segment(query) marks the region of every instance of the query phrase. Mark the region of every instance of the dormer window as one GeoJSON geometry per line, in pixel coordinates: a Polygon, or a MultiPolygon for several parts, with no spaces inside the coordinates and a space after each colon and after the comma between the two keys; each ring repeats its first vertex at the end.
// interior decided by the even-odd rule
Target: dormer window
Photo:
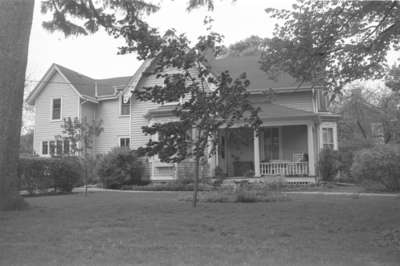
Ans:
{"type": "Polygon", "coordinates": [[[121,107],[120,114],[123,115],[130,115],[130,98],[126,98],[122,96],[121,99],[120,105],[121,107]]]}
{"type": "Polygon", "coordinates": [[[60,120],[61,118],[61,98],[56,98],[52,99],[52,115],[51,113],[52,120],[60,120]]]}

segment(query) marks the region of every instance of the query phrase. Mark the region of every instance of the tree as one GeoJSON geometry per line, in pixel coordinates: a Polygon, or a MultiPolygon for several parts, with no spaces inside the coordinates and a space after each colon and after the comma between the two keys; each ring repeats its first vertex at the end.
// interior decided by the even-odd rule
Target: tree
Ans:
{"type": "Polygon", "coordinates": [[[17,169],[21,125],[22,107],[24,83],[27,61],[29,39],[32,22],[34,0],[2,0],[0,3],[0,92],[0,117],[2,120],[0,124],[0,211],[18,208],[22,206],[22,199],[16,189],[17,169]]]}
{"type": "Polygon", "coordinates": [[[237,56],[248,55],[259,55],[266,49],[267,39],[262,38],[258,36],[253,35],[243,40],[233,44],[229,46],[229,48],[227,52],[231,55],[237,56]]]}
{"type": "Polygon", "coordinates": [[[250,83],[244,73],[234,80],[227,71],[220,73],[211,73],[205,54],[209,51],[214,51],[217,56],[220,50],[221,35],[213,33],[199,38],[199,42],[191,48],[188,39],[183,35],[176,36],[172,31],[165,38],[158,55],[153,60],[154,69],[151,74],[163,79],[163,86],[157,85],[134,91],[134,95],[141,101],[151,101],[158,104],[163,104],[169,102],[178,102],[172,113],[177,117],[176,121],[155,124],[143,127],[143,132],[150,135],[158,135],[158,140],[149,140],[146,146],[139,150],[149,156],[158,155],[160,160],[166,162],[180,162],[187,158],[193,158],[195,163],[193,205],[196,208],[200,167],[200,160],[215,153],[218,131],[223,127],[230,127],[237,123],[258,130],[261,122],[258,116],[259,109],[253,107],[249,99],[249,94],[246,90],[250,83]],[[193,130],[193,137],[188,133],[193,130]]]}
{"type": "Polygon", "coordinates": [[[389,88],[394,92],[400,92],[400,66],[396,65],[393,65],[389,70],[389,71],[385,77],[385,85],[389,88]]]}
{"type": "Polygon", "coordinates": [[[87,195],[88,175],[88,171],[90,167],[94,162],[93,153],[93,145],[96,137],[97,137],[102,133],[103,129],[102,125],[102,121],[92,121],[90,124],[85,117],[82,122],[76,117],[73,121],[70,117],[68,118],[64,118],[64,124],[60,126],[64,129],[62,133],[67,136],[56,136],[56,139],[62,139],[69,142],[70,150],[67,155],[78,156],[81,165],[84,170],[84,176],[85,196],[87,195]]]}
{"type": "Polygon", "coordinates": [[[28,130],[26,134],[21,135],[20,140],[19,154],[25,154],[32,155],[34,151],[33,150],[33,140],[34,134],[33,130],[28,130]]]}
{"type": "Polygon", "coordinates": [[[339,93],[344,84],[359,79],[372,79],[381,78],[385,72],[386,57],[389,50],[394,49],[399,50],[400,24],[398,18],[400,14],[400,3],[396,1],[322,1],[298,0],[291,11],[285,10],[280,10],[268,8],[266,12],[272,17],[284,22],[276,25],[273,38],[268,41],[268,45],[261,58],[263,70],[275,77],[277,72],[284,71],[296,78],[301,83],[306,82],[318,86],[323,86],[334,92],[339,93]]]}

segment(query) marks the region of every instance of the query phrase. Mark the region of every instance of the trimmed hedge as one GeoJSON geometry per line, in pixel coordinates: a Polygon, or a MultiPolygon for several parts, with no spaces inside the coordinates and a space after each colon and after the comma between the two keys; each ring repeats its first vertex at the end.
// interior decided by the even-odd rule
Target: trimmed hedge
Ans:
{"type": "Polygon", "coordinates": [[[80,183],[82,170],[77,158],[45,158],[33,157],[31,158],[19,158],[18,175],[18,186],[20,190],[26,190],[29,194],[42,193],[47,193],[49,189],[54,189],[55,192],[59,192],[68,193],[72,191],[73,187],[80,183]]]}
{"type": "Polygon", "coordinates": [[[369,149],[364,149],[356,154],[351,170],[352,176],[357,180],[361,182],[370,181],[378,183],[384,186],[387,191],[400,191],[400,148],[397,146],[382,145],[369,149]]]}
{"type": "Polygon", "coordinates": [[[124,186],[129,185],[141,185],[144,181],[142,180],[144,172],[144,166],[142,162],[137,155],[136,152],[131,150],[118,148],[114,148],[114,149],[105,155],[101,160],[98,165],[97,169],[97,173],[105,188],[115,189],[119,189],[124,186]]]}

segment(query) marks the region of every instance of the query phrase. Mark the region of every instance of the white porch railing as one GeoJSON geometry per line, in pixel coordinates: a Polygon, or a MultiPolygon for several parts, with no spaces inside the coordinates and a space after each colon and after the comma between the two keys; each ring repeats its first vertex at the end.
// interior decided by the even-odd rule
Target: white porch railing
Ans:
{"type": "Polygon", "coordinates": [[[295,162],[283,161],[279,161],[277,162],[264,162],[260,163],[260,174],[263,175],[273,175],[294,176],[305,176],[309,174],[308,169],[308,162],[295,162]]]}

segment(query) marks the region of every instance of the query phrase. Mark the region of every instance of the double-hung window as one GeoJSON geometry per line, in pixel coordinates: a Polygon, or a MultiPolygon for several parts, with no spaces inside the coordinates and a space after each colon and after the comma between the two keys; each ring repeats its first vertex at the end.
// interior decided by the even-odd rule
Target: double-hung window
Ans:
{"type": "Polygon", "coordinates": [[[64,141],[58,140],[56,142],[56,155],[59,156],[62,154],[63,142],[64,141]]]}
{"type": "Polygon", "coordinates": [[[50,155],[55,155],[56,145],[55,146],[55,141],[49,141],[49,146],[50,150],[49,148],[50,155]]]}
{"type": "Polygon", "coordinates": [[[331,127],[325,127],[327,128],[322,128],[322,134],[323,148],[334,149],[334,137],[333,128],[331,127]]]}
{"type": "Polygon", "coordinates": [[[51,114],[52,120],[60,120],[61,118],[61,98],[54,98],[56,99],[52,99],[52,112],[51,114]]]}
{"type": "Polygon", "coordinates": [[[43,141],[42,144],[42,155],[47,155],[48,153],[48,141],[43,141]]]}
{"type": "Polygon", "coordinates": [[[126,99],[125,100],[123,96],[121,97],[121,101],[120,105],[121,107],[120,114],[123,115],[130,115],[130,98],[126,99]]]}
{"type": "Polygon", "coordinates": [[[120,138],[120,147],[123,148],[128,148],[129,150],[130,146],[130,138],[120,138]]]}
{"type": "Polygon", "coordinates": [[[70,144],[69,140],[64,140],[63,145],[63,150],[64,154],[69,154],[70,152],[70,144]]]}

